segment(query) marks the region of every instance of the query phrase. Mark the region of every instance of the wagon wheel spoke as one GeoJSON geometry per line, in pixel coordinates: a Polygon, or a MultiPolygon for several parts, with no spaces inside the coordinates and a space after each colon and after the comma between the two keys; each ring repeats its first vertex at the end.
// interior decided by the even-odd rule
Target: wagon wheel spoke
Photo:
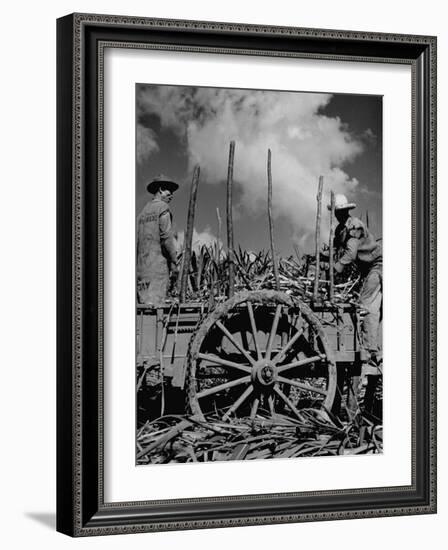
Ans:
{"type": "Polygon", "coordinates": [[[250,354],[251,352],[251,348],[249,342],[248,335],[246,331],[246,327],[242,326],[241,325],[240,333],[241,341],[243,348],[249,351],[250,354]]]}
{"type": "Polygon", "coordinates": [[[215,324],[224,334],[228,339],[236,348],[239,352],[243,354],[250,363],[254,365],[255,361],[250,355],[238,342],[223,324],[218,320],[215,324]]]}
{"type": "Polygon", "coordinates": [[[249,373],[251,372],[251,367],[244,365],[231,361],[229,361],[213,354],[209,354],[199,353],[198,356],[200,359],[208,361],[217,365],[223,366],[240,370],[249,373]]]}
{"type": "Polygon", "coordinates": [[[317,393],[326,396],[327,392],[326,391],[308,384],[289,379],[278,375],[277,380],[280,382],[294,386],[305,391],[309,391],[317,393]]]}
{"type": "Polygon", "coordinates": [[[273,417],[275,415],[274,400],[274,396],[272,395],[270,395],[268,399],[268,403],[271,416],[273,417]]]}
{"type": "Polygon", "coordinates": [[[282,361],[286,355],[286,354],[300,337],[302,336],[303,332],[303,327],[300,327],[298,330],[281,351],[272,359],[273,363],[278,363],[282,361]]]}
{"type": "Polygon", "coordinates": [[[202,398],[207,396],[232,387],[245,383],[250,382],[250,376],[246,376],[239,379],[224,383],[197,393],[197,398],[202,398]]]}
{"type": "Polygon", "coordinates": [[[277,387],[279,386],[274,386],[274,390],[281,399],[285,402],[292,412],[296,415],[299,420],[303,421],[302,417],[297,409],[287,396],[277,387]]]}
{"type": "Polygon", "coordinates": [[[277,372],[280,373],[292,368],[304,366],[313,363],[317,361],[321,361],[325,359],[325,356],[326,355],[322,354],[289,363],[288,364],[277,367],[277,372]]]}
{"type": "Polygon", "coordinates": [[[227,420],[233,412],[235,412],[238,408],[247,398],[253,391],[253,386],[251,385],[246,389],[228,410],[224,416],[223,415],[223,420],[227,420]]]}
{"type": "Polygon", "coordinates": [[[260,400],[257,396],[254,401],[251,410],[251,412],[250,417],[252,421],[255,417],[259,406],[260,400]]]}
{"type": "Polygon", "coordinates": [[[246,302],[250,321],[253,338],[258,360],[260,360],[262,357],[258,342],[257,334],[257,330],[253,309],[252,304],[249,300],[247,303],[246,302]]]}
{"type": "Polygon", "coordinates": [[[269,360],[271,355],[272,347],[277,331],[279,321],[282,309],[282,307],[280,304],[276,306],[276,309],[271,330],[269,337],[265,356],[267,360],[269,360]]]}

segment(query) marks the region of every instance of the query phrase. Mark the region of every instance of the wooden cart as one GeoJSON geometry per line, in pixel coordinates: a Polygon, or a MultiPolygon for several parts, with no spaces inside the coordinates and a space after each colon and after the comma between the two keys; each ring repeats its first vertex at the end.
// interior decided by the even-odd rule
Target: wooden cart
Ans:
{"type": "MultiPolygon", "coordinates": [[[[309,300],[277,290],[246,291],[233,293],[234,277],[231,261],[229,265],[229,292],[225,300],[213,305],[185,301],[185,285],[191,254],[191,238],[200,168],[195,167],[188,215],[179,303],[167,304],[159,309],[141,305],[137,306],[137,365],[141,380],[147,370],[158,368],[164,381],[184,392],[188,410],[202,419],[211,412],[225,421],[234,417],[254,417],[259,411],[271,417],[278,413],[299,416],[302,408],[319,408],[326,411],[337,411],[345,378],[358,375],[361,353],[358,312],[353,304],[318,300],[318,284],[315,285],[314,299],[309,300]]],[[[229,255],[233,249],[233,228],[231,212],[234,143],[230,144],[227,189],[227,226],[229,255]]],[[[271,208],[272,184],[269,150],[268,155],[268,213],[274,274],[278,284],[278,271],[276,267],[271,208]]],[[[318,258],[320,242],[320,213],[323,178],[319,182],[316,240],[316,258],[318,258]]],[[[319,262],[316,262],[316,280],[319,281],[319,262]]]]}
{"type": "Polygon", "coordinates": [[[259,408],[271,415],[278,413],[298,415],[300,408],[317,407],[330,411],[339,405],[338,392],[347,374],[356,375],[360,364],[361,354],[357,312],[352,305],[334,307],[321,305],[313,307],[299,299],[275,290],[240,292],[210,310],[198,303],[173,304],[160,308],[138,306],[137,327],[137,364],[140,370],[155,367],[159,368],[163,378],[173,387],[184,390],[190,412],[203,417],[212,411],[226,420],[234,416],[255,416],[259,408]]]}

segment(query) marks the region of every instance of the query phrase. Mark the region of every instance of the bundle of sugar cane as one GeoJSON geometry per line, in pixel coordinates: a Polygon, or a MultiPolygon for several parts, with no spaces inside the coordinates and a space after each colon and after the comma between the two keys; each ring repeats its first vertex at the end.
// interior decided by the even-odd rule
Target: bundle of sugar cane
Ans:
{"type": "MultiPolygon", "coordinates": [[[[315,282],[314,274],[307,275],[307,262],[300,263],[292,257],[278,259],[278,282],[276,281],[271,257],[268,252],[262,251],[255,253],[239,248],[233,252],[234,280],[234,291],[270,289],[278,288],[282,291],[309,301],[313,296],[313,289],[315,282]]],[[[185,289],[185,300],[190,301],[200,301],[211,303],[224,300],[228,293],[229,285],[228,277],[229,263],[228,258],[219,243],[209,244],[191,251],[190,268],[186,278],[185,289]]],[[[356,287],[359,282],[359,275],[349,273],[346,280],[334,285],[333,303],[350,302],[356,300],[356,287]]],[[[321,301],[328,301],[330,280],[319,278],[318,295],[321,301]]],[[[177,296],[174,288],[173,297],[177,296]]]]}

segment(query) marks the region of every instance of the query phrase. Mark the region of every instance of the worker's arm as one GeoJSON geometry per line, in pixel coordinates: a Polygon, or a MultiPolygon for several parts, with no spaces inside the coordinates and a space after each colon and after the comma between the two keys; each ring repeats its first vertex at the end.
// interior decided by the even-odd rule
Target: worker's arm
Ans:
{"type": "Polygon", "coordinates": [[[159,220],[159,224],[160,240],[162,248],[168,257],[172,268],[172,267],[176,266],[177,260],[177,253],[173,230],[172,225],[172,220],[170,211],[165,211],[160,215],[159,220]]]}
{"type": "Polygon", "coordinates": [[[337,273],[341,273],[346,265],[349,265],[356,260],[357,257],[360,240],[356,238],[349,238],[346,243],[344,251],[342,255],[339,259],[334,266],[334,268],[337,273]]]}

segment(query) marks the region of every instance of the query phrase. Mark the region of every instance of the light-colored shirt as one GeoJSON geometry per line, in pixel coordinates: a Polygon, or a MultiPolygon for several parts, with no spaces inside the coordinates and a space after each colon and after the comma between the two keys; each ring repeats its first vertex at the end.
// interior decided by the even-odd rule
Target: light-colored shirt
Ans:
{"type": "Polygon", "coordinates": [[[346,222],[337,226],[335,232],[334,245],[339,257],[334,267],[338,273],[342,272],[345,266],[349,265],[356,261],[361,273],[365,273],[374,267],[382,268],[382,245],[381,241],[377,241],[367,227],[359,218],[349,217],[346,222]]]}
{"type": "Polygon", "coordinates": [[[137,275],[143,279],[151,279],[154,273],[168,273],[168,267],[176,263],[177,259],[177,253],[172,224],[172,215],[168,204],[157,198],[147,203],[138,217],[137,222],[137,275]]]}

